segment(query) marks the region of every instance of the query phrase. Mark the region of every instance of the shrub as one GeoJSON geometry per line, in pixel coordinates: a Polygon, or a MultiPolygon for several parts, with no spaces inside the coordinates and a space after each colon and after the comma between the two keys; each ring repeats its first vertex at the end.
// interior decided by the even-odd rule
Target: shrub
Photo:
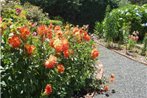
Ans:
{"type": "Polygon", "coordinates": [[[17,14],[15,10],[19,11],[17,12],[22,11],[21,14],[26,14],[23,16],[26,16],[24,17],[28,19],[26,20],[29,20],[33,22],[38,22],[40,21],[49,19],[48,14],[43,12],[43,10],[37,6],[31,5],[30,3],[26,3],[23,5],[20,4],[20,2],[12,0],[4,2],[0,2],[2,3],[2,13],[3,15],[1,16],[9,17],[9,18],[13,16],[11,15],[17,14]]]}
{"type": "Polygon", "coordinates": [[[128,49],[130,50],[134,50],[133,49],[135,46],[139,38],[138,35],[139,33],[134,31],[131,36],[130,34],[129,36],[128,45],[128,49]]]}
{"type": "MultiPolygon", "coordinates": [[[[1,25],[1,29],[2,31],[6,29],[7,27],[12,26],[10,27],[11,29],[10,33],[11,32],[17,31],[15,30],[18,28],[15,28],[20,26],[27,25],[29,24],[29,22],[26,17],[27,13],[23,8],[18,2],[12,2],[13,1],[6,3],[7,2],[3,2],[2,5],[3,9],[2,10],[2,14],[1,12],[3,19],[3,23],[1,25]]],[[[6,31],[3,33],[7,33],[6,31]]]]}
{"type": "Polygon", "coordinates": [[[142,50],[141,55],[146,55],[147,47],[147,34],[146,34],[143,41],[144,46],[143,46],[142,50]]]}
{"type": "Polygon", "coordinates": [[[51,23],[54,25],[62,25],[63,24],[62,21],[58,20],[53,20],[47,19],[39,22],[40,24],[44,24],[49,25],[51,23]]]}
{"type": "Polygon", "coordinates": [[[99,89],[101,87],[100,84],[102,84],[106,81],[101,82],[102,80],[96,81],[92,74],[95,72],[95,67],[94,65],[99,53],[96,48],[94,41],[90,37],[87,32],[87,28],[83,27],[76,27],[69,25],[64,26],[60,25],[54,25],[52,24],[54,20],[49,20],[48,26],[40,22],[44,20],[34,23],[30,22],[27,18],[27,11],[19,4],[14,4],[9,9],[9,6],[5,7],[2,12],[2,17],[0,17],[0,29],[2,34],[1,49],[1,77],[2,97],[6,98],[9,97],[25,98],[25,97],[29,98],[36,97],[44,97],[47,95],[53,98],[68,98],[72,96],[75,92],[79,92],[81,89],[86,88],[86,89],[93,88],[99,89]]]}
{"type": "Polygon", "coordinates": [[[94,33],[100,37],[100,38],[103,37],[103,24],[99,22],[96,22],[95,26],[94,33]]]}
{"type": "Polygon", "coordinates": [[[133,4],[137,4],[142,5],[147,3],[147,1],[145,0],[128,0],[133,4]]]}
{"type": "MultiPolygon", "coordinates": [[[[92,80],[91,82],[86,82],[90,79],[93,79],[93,74],[95,70],[94,62],[96,61],[99,54],[96,48],[94,41],[92,41],[85,28],[74,27],[69,25],[65,26],[46,25],[42,24],[37,26],[28,21],[26,17],[26,14],[21,12],[27,12],[22,8],[15,5],[14,9],[8,9],[2,12],[2,17],[0,22],[0,26],[2,33],[1,52],[2,50],[1,57],[1,77],[2,97],[6,98],[9,97],[16,97],[21,98],[28,97],[26,98],[39,97],[49,95],[49,97],[56,98],[60,98],[64,97],[68,98],[72,96],[76,92],[86,87],[93,87],[92,84],[95,84],[92,80]]],[[[100,88],[99,82],[96,82],[96,86],[100,88]]]]}
{"type": "Polygon", "coordinates": [[[53,20],[58,20],[64,22],[65,22],[63,18],[59,16],[55,16],[54,18],[53,16],[53,20]]]}
{"type": "Polygon", "coordinates": [[[94,43],[90,38],[86,31],[79,29],[81,28],[76,28],[70,27],[65,29],[65,28],[61,29],[60,26],[55,26],[51,25],[48,27],[44,25],[37,26],[37,30],[32,30],[33,28],[29,26],[17,27],[19,31],[15,32],[9,32],[10,27],[6,28],[2,36],[2,65],[1,72],[2,78],[1,76],[2,86],[2,97],[25,97],[23,96],[32,97],[37,97],[43,95],[48,95],[51,97],[59,98],[64,97],[71,97],[74,91],[78,91],[89,84],[84,83],[86,79],[91,78],[94,72],[94,67],[93,65],[95,60],[98,55],[98,52],[93,45],[94,43]],[[49,86],[47,86],[44,93],[45,86],[49,83],[49,86]],[[37,31],[37,36],[32,33],[37,31]]]}
{"type": "Polygon", "coordinates": [[[37,6],[32,5],[29,3],[25,3],[23,6],[24,8],[27,12],[27,19],[33,21],[34,22],[38,21],[47,20],[48,18],[48,13],[43,13],[43,10],[37,6]]]}
{"type": "Polygon", "coordinates": [[[22,3],[27,2],[31,2],[29,3],[42,7],[44,11],[49,13],[51,19],[55,19],[52,17],[57,16],[61,16],[64,20],[76,25],[77,24],[81,26],[81,25],[85,24],[89,24],[90,26],[90,30],[93,31],[94,25],[96,21],[102,21],[104,19],[106,6],[109,4],[110,5],[112,9],[118,7],[118,0],[20,0],[22,3]],[[88,6],[91,5],[91,7],[88,6]]]}
{"type": "Polygon", "coordinates": [[[139,36],[140,40],[142,40],[145,34],[146,27],[142,27],[141,23],[142,24],[145,23],[147,20],[146,8],[145,6],[129,5],[121,8],[115,9],[108,15],[109,16],[105,18],[103,22],[104,26],[103,24],[104,30],[104,34],[107,40],[118,41],[123,42],[124,38],[122,30],[123,25],[126,24],[130,24],[130,30],[129,30],[130,32],[137,31],[137,29],[140,33],[139,36]]]}

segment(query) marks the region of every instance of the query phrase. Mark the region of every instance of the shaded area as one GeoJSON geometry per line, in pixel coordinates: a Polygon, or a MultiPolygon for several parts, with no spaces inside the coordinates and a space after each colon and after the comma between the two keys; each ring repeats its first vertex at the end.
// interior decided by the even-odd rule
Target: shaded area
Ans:
{"type": "MultiPolygon", "coordinates": [[[[131,60],[116,53],[105,48],[101,46],[99,46],[100,54],[101,52],[100,59],[104,66],[105,72],[105,73],[107,76],[112,73],[114,73],[116,77],[116,79],[115,83],[110,85],[110,90],[115,88],[116,92],[115,94],[112,94],[108,97],[111,98],[146,98],[147,94],[147,75],[147,66],[144,65],[137,62],[131,60]]],[[[97,95],[93,98],[109,98],[103,95],[97,95]]]]}
{"type": "Polygon", "coordinates": [[[20,0],[22,3],[29,2],[32,4],[39,6],[46,12],[49,13],[49,16],[51,19],[57,16],[62,17],[64,20],[76,25],[79,24],[77,25],[89,24],[90,26],[90,31],[92,31],[94,27],[96,21],[101,21],[103,20],[105,16],[105,12],[107,5],[110,5],[112,9],[118,7],[117,3],[112,0],[20,0]]]}

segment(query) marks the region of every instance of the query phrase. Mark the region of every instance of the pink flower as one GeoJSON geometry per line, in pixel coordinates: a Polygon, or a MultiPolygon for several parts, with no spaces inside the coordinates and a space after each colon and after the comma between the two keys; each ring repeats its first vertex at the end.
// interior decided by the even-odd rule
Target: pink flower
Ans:
{"type": "Polygon", "coordinates": [[[2,22],[2,17],[0,17],[0,25],[2,22]]]}
{"type": "Polygon", "coordinates": [[[22,10],[18,8],[16,8],[16,12],[18,16],[20,14],[22,10]]]}

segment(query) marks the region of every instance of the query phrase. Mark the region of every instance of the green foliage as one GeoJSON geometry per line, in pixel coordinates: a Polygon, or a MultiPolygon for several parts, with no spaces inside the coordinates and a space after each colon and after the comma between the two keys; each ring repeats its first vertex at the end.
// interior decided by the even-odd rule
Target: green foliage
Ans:
{"type": "Polygon", "coordinates": [[[54,20],[46,19],[48,20],[44,20],[39,22],[40,24],[44,24],[49,25],[51,23],[54,25],[62,25],[63,24],[62,21],[58,20],[54,20]]]}
{"type": "Polygon", "coordinates": [[[94,34],[99,35],[97,36],[101,38],[102,36],[103,38],[103,27],[102,23],[98,22],[96,22],[94,32],[94,34]]]}
{"type": "Polygon", "coordinates": [[[48,18],[48,13],[43,13],[43,10],[41,9],[37,6],[32,5],[29,3],[25,3],[23,6],[24,8],[27,12],[27,19],[33,21],[34,22],[43,20],[47,20],[48,18]]]}
{"type": "Polygon", "coordinates": [[[135,41],[131,39],[128,40],[127,48],[128,50],[132,50],[135,46],[136,45],[136,41],[135,41]]]}
{"type": "Polygon", "coordinates": [[[61,16],[64,20],[76,25],[77,24],[82,26],[84,24],[89,24],[90,26],[90,30],[93,30],[95,22],[98,21],[102,21],[104,19],[105,13],[105,12],[107,5],[110,5],[111,9],[118,7],[118,4],[119,0],[21,0],[22,3],[27,2],[31,2],[29,3],[34,4],[41,7],[45,12],[49,13],[51,19],[54,19],[54,16],[61,16]]]}
{"type": "Polygon", "coordinates": [[[108,16],[111,10],[111,6],[109,5],[107,5],[105,15],[106,18],[108,16]]]}
{"type": "MultiPolygon", "coordinates": [[[[3,30],[11,25],[10,29],[11,27],[11,32],[13,32],[17,30],[16,26],[17,27],[25,25],[28,25],[28,21],[29,22],[26,17],[27,13],[21,5],[17,2],[7,2],[9,3],[3,2],[2,5],[2,10],[1,14],[3,18],[3,23],[1,24],[2,28],[2,30],[3,30]]],[[[7,33],[6,31],[5,33],[7,33]]]]}
{"type": "Polygon", "coordinates": [[[130,30],[130,23],[125,24],[124,22],[122,29],[121,30],[123,33],[123,37],[124,41],[123,41],[126,45],[128,42],[129,36],[130,32],[129,34],[130,30]]]}
{"type": "Polygon", "coordinates": [[[147,47],[147,34],[146,34],[143,41],[144,46],[143,46],[142,50],[141,55],[146,55],[147,47]]]}
{"type": "Polygon", "coordinates": [[[147,1],[145,0],[128,0],[133,4],[137,4],[142,5],[147,3],[147,1]]]}
{"type": "Polygon", "coordinates": [[[146,23],[147,19],[146,7],[145,6],[129,5],[121,8],[115,9],[109,14],[109,16],[104,19],[103,24],[104,30],[104,34],[106,38],[106,40],[117,41],[123,42],[124,40],[122,29],[123,25],[126,24],[130,24],[130,29],[129,31],[131,32],[139,30],[138,31],[140,32],[139,35],[140,40],[142,40],[145,34],[147,28],[142,26],[143,23],[146,23]]]}
{"type": "MultiPolygon", "coordinates": [[[[20,26],[24,25],[28,23],[28,20],[32,22],[38,22],[40,24],[44,24],[49,25],[51,23],[55,25],[62,25],[62,21],[58,20],[51,20],[47,17],[47,13],[43,13],[43,10],[36,6],[32,5],[29,3],[25,3],[24,5],[20,5],[19,2],[14,2],[13,0],[11,1],[3,2],[2,5],[3,9],[2,10],[2,16],[4,17],[3,21],[4,19],[6,23],[7,20],[8,23],[17,22],[16,24],[13,24],[19,26],[20,24],[20,26]],[[17,11],[17,9],[21,11],[19,15],[18,16],[16,9],[17,11]]],[[[3,25],[5,25],[4,23],[3,25]]]]}
{"type": "Polygon", "coordinates": [[[26,4],[22,5],[18,2],[11,0],[13,1],[9,0],[11,1],[3,2],[2,3],[2,16],[6,18],[11,18],[15,19],[13,20],[14,22],[16,18],[17,19],[23,19],[21,20],[25,19],[26,21],[26,19],[31,21],[34,22],[38,22],[43,20],[47,20],[48,18],[47,13],[43,13],[43,10],[36,6],[30,4],[28,3],[24,3],[26,4]],[[22,16],[20,17],[18,17],[17,12],[17,11],[21,11],[20,12],[19,16],[22,16]]]}
{"type": "Polygon", "coordinates": [[[30,3],[40,6],[40,7],[45,9],[43,10],[47,12],[52,16],[51,18],[55,17],[53,16],[57,16],[61,14],[62,14],[61,17],[65,17],[66,15],[66,19],[68,19],[74,17],[75,15],[78,11],[80,5],[81,5],[79,1],[81,0],[73,0],[75,1],[71,0],[66,1],[68,0],[46,0],[42,1],[38,0],[21,0],[23,4],[25,2],[30,2],[30,3]]]}
{"type": "Polygon", "coordinates": [[[119,5],[118,3],[119,7],[120,7],[128,5],[130,3],[129,0],[120,0],[119,5]]]}

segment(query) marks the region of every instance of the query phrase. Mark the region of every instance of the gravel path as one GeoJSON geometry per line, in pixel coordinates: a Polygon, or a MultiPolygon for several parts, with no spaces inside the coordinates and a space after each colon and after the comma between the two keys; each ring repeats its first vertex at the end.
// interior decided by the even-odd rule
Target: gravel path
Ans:
{"type": "Polygon", "coordinates": [[[116,78],[115,82],[112,84],[110,84],[110,90],[113,89],[117,90],[116,91],[116,93],[112,94],[111,92],[109,97],[108,97],[103,94],[104,95],[97,95],[93,98],[147,98],[147,66],[144,65],[137,62],[131,60],[116,53],[101,46],[99,46],[99,50],[101,55],[100,56],[100,61],[103,63],[105,72],[104,72],[106,76],[108,76],[112,73],[114,73],[116,78]]]}

